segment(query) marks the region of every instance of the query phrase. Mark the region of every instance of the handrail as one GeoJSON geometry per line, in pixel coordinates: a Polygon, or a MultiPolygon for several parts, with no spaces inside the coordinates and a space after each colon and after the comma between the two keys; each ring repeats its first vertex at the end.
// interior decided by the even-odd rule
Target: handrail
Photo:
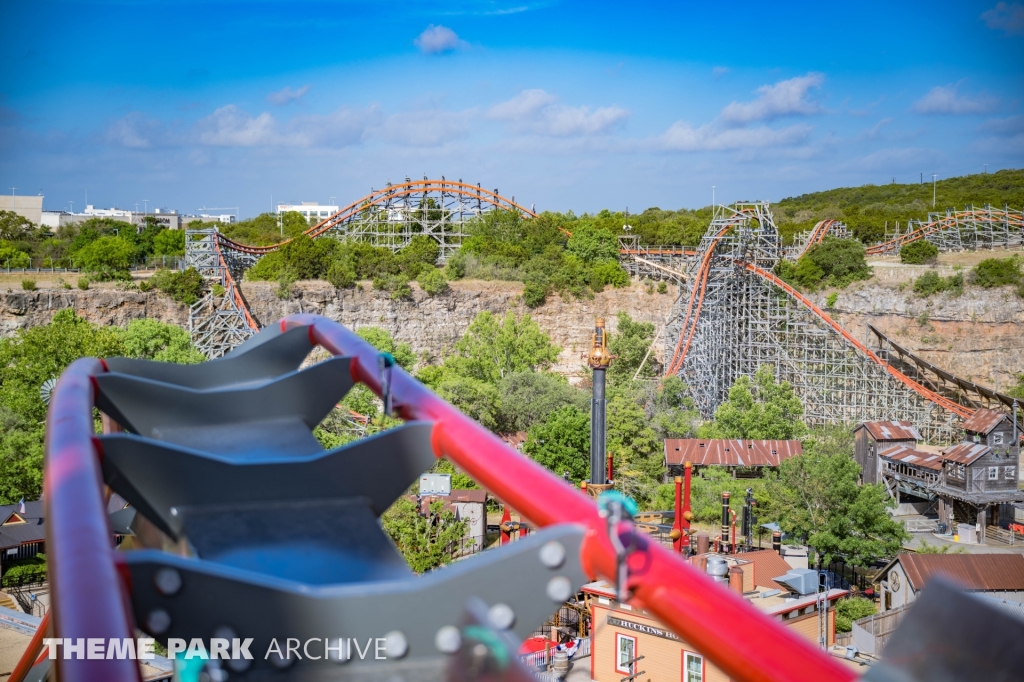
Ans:
{"type": "MultiPolygon", "coordinates": [[[[96,375],[106,371],[106,364],[94,358],[83,358],[74,362],[62,373],[52,395],[46,424],[44,490],[49,581],[52,595],[51,608],[52,638],[133,638],[134,629],[127,600],[126,586],[120,571],[121,560],[112,548],[112,533],[107,516],[99,462],[100,446],[95,437],[93,417],[96,375]]],[[[140,682],[140,672],[134,661],[127,659],[83,659],[56,657],[56,678],[66,682],[95,681],[140,682]]]]}
{"type": "MultiPolygon", "coordinates": [[[[704,654],[732,678],[752,682],[851,681],[855,676],[853,672],[738,596],[716,584],[679,557],[637,531],[627,522],[615,529],[624,545],[636,547],[627,560],[632,603],[645,609],[704,654]]],[[[581,550],[582,563],[589,576],[613,579],[617,574],[616,556],[608,534],[608,526],[593,501],[535,462],[506,445],[503,441],[430,391],[400,367],[394,367],[389,385],[396,412],[404,419],[433,421],[432,442],[437,457],[445,456],[477,482],[539,527],[565,522],[584,525],[588,531],[581,550]]],[[[334,354],[352,357],[351,374],[380,397],[379,352],[349,329],[320,315],[298,314],[281,320],[281,330],[307,325],[311,340],[334,354]]]]}

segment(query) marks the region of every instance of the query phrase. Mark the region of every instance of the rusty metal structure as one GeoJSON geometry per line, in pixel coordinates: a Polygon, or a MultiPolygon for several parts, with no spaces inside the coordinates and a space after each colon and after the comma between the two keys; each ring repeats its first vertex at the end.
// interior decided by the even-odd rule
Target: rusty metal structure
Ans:
{"type": "Polygon", "coordinates": [[[752,377],[762,365],[771,367],[777,380],[790,382],[805,408],[803,419],[810,425],[849,424],[870,420],[905,418],[913,420],[929,440],[950,440],[956,436],[959,421],[974,411],[935,392],[899,371],[839,325],[809,299],[772,274],[780,259],[798,257],[814,240],[821,241],[830,228],[843,226],[823,220],[807,238],[801,248],[785,252],[767,202],[748,202],[720,208],[692,258],[687,260],[685,276],[669,322],[665,352],[667,372],[681,376],[704,419],[712,417],[738,376],[752,377]]]}
{"type": "MultiPolygon", "coordinates": [[[[397,251],[409,244],[414,237],[422,235],[436,241],[440,248],[439,262],[443,262],[461,246],[467,223],[489,211],[498,210],[517,212],[524,217],[536,217],[536,213],[499,194],[498,189],[491,190],[461,181],[435,180],[425,178],[386,186],[344,207],[336,213],[310,227],[305,234],[313,238],[323,237],[364,242],[397,251]]],[[[186,231],[186,267],[195,267],[211,286],[211,290],[190,309],[190,328],[193,344],[210,359],[219,358],[250,336],[258,329],[236,285],[237,280],[264,255],[278,249],[291,240],[267,246],[251,246],[231,240],[214,228],[186,231]]]]}

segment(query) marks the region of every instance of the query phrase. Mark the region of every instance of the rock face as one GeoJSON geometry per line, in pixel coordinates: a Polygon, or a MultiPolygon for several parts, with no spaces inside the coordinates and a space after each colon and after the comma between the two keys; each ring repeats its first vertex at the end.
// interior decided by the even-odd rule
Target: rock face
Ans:
{"type": "Polygon", "coordinates": [[[62,309],[73,308],[78,315],[96,324],[104,326],[112,325],[124,327],[132,320],[150,318],[188,328],[188,311],[186,307],[176,303],[167,296],[154,292],[128,291],[110,286],[92,288],[87,290],[71,289],[41,289],[34,291],[9,291],[0,294],[0,337],[10,336],[20,329],[49,323],[55,313],[62,309]]]}
{"type": "MultiPolygon", "coordinates": [[[[923,299],[906,290],[867,282],[838,292],[838,297],[829,314],[859,339],[865,340],[866,324],[870,323],[902,346],[938,366],[961,377],[998,390],[1005,390],[1016,383],[1016,376],[1024,373],[1024,300],[1008,287],[987,290],[970,287],[959,297],[940,294],[923,299]]],[[[822,309],[826,308],[826,294],[821,293],[810,296],[822,309]]],[[[874,344],[873,334],[869,341],[874,344]]]]}
{"type": "Polygon", "coordinates": [[[581,356],[588,348],[596,317],[605,317],[610,331],[616,331],[618,311],[626,311],[636,320],[652,323],[660,330],[672,306],[675,293],[647,294],[644,286],[638,284],[622,289],[609,289],[590,300],[565,300],[553,295],[544,306],[530,311],[520,300],[522,284],[503,282],[460,281],[452,283],[450,291],[431,298],[415,287],[411,300],[393,301],[387,293],[367,288],[339,290],[324,282],[303,282],[296,286],[291,297],[285,300],[278,298],[276,284],[257,282],[245,283],[240,287],[256,319],[263,325],[290,314],[301,312],[321,314],[352,328],[376,326],[388,329],[397,340],[409,343],[417,353],[425,352],[433,359],[442,360],[479,312],[486,311],[501,315],[510,310],[518,314],[528,313],[562,350],[554,370],[571,376],[580,374],[583,363],[581,356]]]}
{"type": "MultiPolygon", "coordinates": [[[[612,333],[617,329],[616,313],[626,311],[635,319],[653,323],[659,334],[676,297],[673,288],[666,294],[648,294],[641,284],[618,290],[610,289],[587,300],[565,300],[553,295],[545,305],[531,311],[520,302],[521,284],[501,282],[459,281],[445,294],[430,298],[416,287],[410,300],[393,301],[388,294],[368,288],[338,290],[324,282],[300,282],[285,301],[276,296],[276,283],[245,283],[240,287],[256,319],[263,325],[295,312],[319,313],[351,327],[378,326],[389,330],[397,340],[409,343],[416,352],[441,360],[480,311],[529,313],[562,350],[555,371],[580,377],[595,318],[603,315],[612,333]]],[[[1006,390],[1024,370],[1024,301],[1009,288],[986,290],[971,287],[959,298],[942,294],[923,299],[895,286],[871,281],[841,290],[829,314],[861,340],[869,322],[896,341],[944,369],[997,390],[1006,390]]],[[[125,290],[105,285],[86,290],[46,289],[0,293],[0,337],[14,334],[18,329],[48,323],[56,311],[69,307],[95,324],[125,326],[134,319],[150,318],[187,327],[188,310],[160,293],[125,290]]],[[[822,309],[826,307],[825,292],[811,296],[822,309]]],[[[660,360],[665,340],[655,343],[655,358],[660,360]]]]}

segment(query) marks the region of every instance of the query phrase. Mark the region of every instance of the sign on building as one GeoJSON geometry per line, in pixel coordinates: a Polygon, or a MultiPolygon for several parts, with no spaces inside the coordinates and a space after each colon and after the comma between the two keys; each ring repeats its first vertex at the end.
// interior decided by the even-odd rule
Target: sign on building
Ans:
{"type": "Polygon", "coordinates": [[[424,474],[420,476],[419,495],[429,495],[450,496],[451,492],[451,474],[424,474]]]}

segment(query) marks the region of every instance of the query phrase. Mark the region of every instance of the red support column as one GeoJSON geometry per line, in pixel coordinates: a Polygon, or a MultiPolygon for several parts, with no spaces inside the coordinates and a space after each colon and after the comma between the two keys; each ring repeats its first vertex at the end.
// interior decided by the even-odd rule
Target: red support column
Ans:
{"type": "Polygon", "coordinates": [[[691,527],[692,512],[691,509],[691,494],[690,496],[691,486],[692,462],[688,461],[684,463],[684,480],[683,499],[681,528],[684,532],[688,532],[691,527]]]}
{"type": "Polygon", "coordinates": [[[511,540],[511,534],[509,529],[511,522],[511,518],[508,507],[504,505],[502,518],[500,523],[501,535],[500,544],[503,545],[508,544],[511,540]]]}

